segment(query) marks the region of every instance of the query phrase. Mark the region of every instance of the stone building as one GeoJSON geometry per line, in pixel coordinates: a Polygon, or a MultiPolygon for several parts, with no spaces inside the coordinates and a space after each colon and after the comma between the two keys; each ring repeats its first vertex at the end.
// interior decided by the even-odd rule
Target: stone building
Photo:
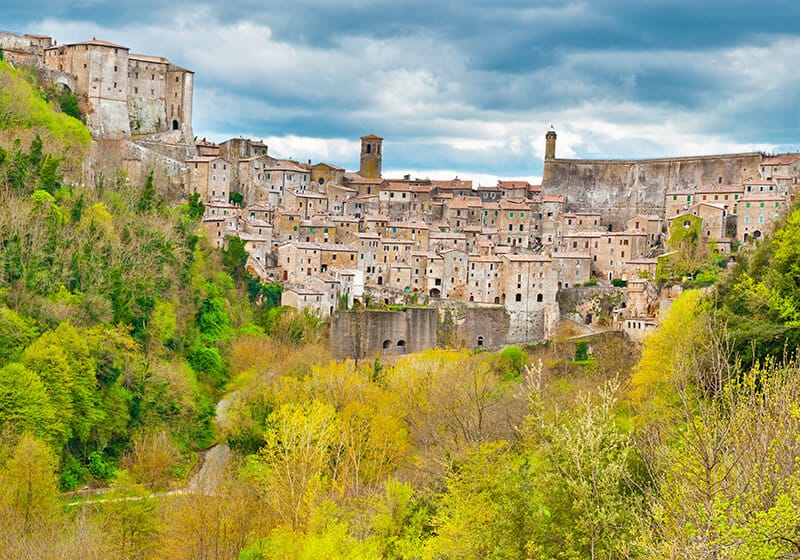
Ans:
{"type": "Polygon", "coordinates": [[[193,88],[194,75],[191,71],[173,64],[167,58],[130,53],[127,47],[93,38],[89,41],[43,48],[43,64],[49,69],[75,77],[75,93],[79,100],[88,127],[94,138],[106,140],[126,139],[136,135],[171,133],[164,141],[183,146],[190,155],[195,151],[192,123],[193,88]]]}
{"type": "Polygon", "coordinates": [[[189,182],[192,193],[200,194],[200,201],[205,204],[212,202],[228,202],[231,194],[231,185],[233,178],[233,172],[230,162],[220,157],[208,156],[199,156],[185,160],[189,173],[189,182]]]}
{"type": "Polygon", "coordinates": [[[747,242],[758,240],[771,233],[786,207],[786,197],[781,195],[762,193],[745,195],[739,202],[737,217],[737,241],[742,242],[747,242]]]}

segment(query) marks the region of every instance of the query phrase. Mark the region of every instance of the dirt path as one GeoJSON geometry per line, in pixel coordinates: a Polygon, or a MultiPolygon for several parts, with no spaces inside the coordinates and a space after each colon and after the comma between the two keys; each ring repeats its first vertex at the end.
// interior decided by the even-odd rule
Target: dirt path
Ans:
{"type": "MultiPolygon", "coordinates": [[[[148,496],[136,497],[104,498],[87,499],[70,502],[66,505],[71,506],[146,499],[158,497],[188,494],[196,494],[213,495],[221,482],[226,469],[230,463],[231,453],[229,446],[225,442],[216,444],[203,452],[200,456],[201,464],[189,478],[184,487],[175,490],[163,492],[156,492],[148,496]]],[[[233,394],[229,394],[219,401],[216,407],[216,421],[221,433],[228,425],[227,411],[232,401],[233,394]]],[[[101,495],[109,491],[109,487],[93,490],[94,495],[101,495]]]]}

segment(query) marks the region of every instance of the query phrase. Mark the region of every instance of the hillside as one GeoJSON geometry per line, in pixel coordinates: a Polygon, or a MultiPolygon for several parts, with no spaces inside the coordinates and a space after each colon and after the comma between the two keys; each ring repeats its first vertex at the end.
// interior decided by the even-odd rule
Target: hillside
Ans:
{"type": "Polygon", "coordinates": [[[276,307],[280,285],[262,285],[246,273],[244,243],[233,238],[225,250],[211,249],[198,226],[203,209],[196,196],[178,206],[165,199],[166,188],[151,174],[140,184],[130,182],[120,167],[93,187],[80,186],[68,173],[81,167],[86,147],[85,127],[59,110],[24,72],[0,63],[5,121],[0,142],[6,155],[0,162],[0,427],[0,556],[6,558],[482,559],[547,558],[796,558],[800,517],[798,328],[800,317],[800,209],[794,208],[776,230],[710,290],[685,290],[659,328],[640,348],[616,332],[581,338],[567,328],[544,344],[492,352],[438,348],[392,360],[334,361],[326,339],[328,324],[314,315],[276,307]]]}

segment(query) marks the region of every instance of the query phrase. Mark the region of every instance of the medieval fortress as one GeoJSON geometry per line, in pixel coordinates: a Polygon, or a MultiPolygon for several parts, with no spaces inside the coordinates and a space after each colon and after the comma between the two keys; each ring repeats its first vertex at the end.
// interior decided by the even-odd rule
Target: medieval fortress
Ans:
{"type": "Polygon", "coordinates": [[[360,169],[350,172],[332,163],[273,158],[264,142],[238,137],[219,143],[194,139],[191,126],[193,73],[162,57],[133,54],[126,47],[94,39],[70,45],[55,45],[48,36],[0,34],[7,58],[14,64],[35,64],[77,95],[95,141],[126,144],[123,164],[162,165],[186,196],[198,194],[206,209],[203,224],[212,245],[223,249],[233,236],[242,240],[249,255],[248,269],[264,281],[284,283],[282,303],[332,318],[334,349],[341,355],[416,351],[443,341],[476,347],[539,341],[551,335],[562,317],[591,329],[616,328],[638,339],[657,324],[660,307],[672,296],[655,282],[659,262],[670,257],[669,230],[675,221],[682,228],[701,223],[701,241],[722,254],[734,254],[739,245],[753,243],[771,231],[779,217],[793,201],[800,179],[800,154],[747,153],[638,160],[585,160],[556,158],[556,130],[547,131],[542,185],[510,180],[486,187],[465,179],[439,180],[382,176],[383,139],[372,134],[361,138],[360,169]],[[386,308],[403,305],[404,312],[342,313],[353,306],[386,308]]]}

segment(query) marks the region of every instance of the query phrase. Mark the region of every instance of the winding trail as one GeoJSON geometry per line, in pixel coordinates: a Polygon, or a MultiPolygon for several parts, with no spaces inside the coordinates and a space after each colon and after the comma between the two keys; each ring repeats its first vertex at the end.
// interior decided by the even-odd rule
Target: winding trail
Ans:
{"type": "MultiPolygon", "coordinates": [[[[185,485],[181,488],[174,490],[162,492],[155,492],[147,496],[141,496],[110,498],[99,498],[71,501],[66,506],[74,506],[95,504],[111,502],[132,501],[159,497],[192,494],[214,495],[231,460],[231,452],[229,446],[225,443],[218,443],[200,453],[200,466],[190,477],[185,485]]],[[[217,403],[215,420],[221,433],[230,425],[227,413],[235,391],[226,396],[217,403]]],[[[102,488],[94,491],[95,495],[102,495],[108,492],[110,488],[102,488]]]]}

